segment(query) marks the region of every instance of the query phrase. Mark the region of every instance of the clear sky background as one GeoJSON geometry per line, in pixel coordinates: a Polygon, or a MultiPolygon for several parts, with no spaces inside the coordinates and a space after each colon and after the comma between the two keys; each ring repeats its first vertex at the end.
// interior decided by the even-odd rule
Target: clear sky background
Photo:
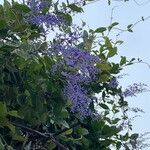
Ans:
{"type": "MultiPolygon", "coordinates": [[[[110,16],[112,9],[115,6],[119,6],[114,10],[113,17],[113,21],[118,22],[119,22],[121,28],[125,27],[129,24],[134,23],[141,19],[142,15],[144,17],[150,16],[150,3],[148,3],[144,5],[140,5],[140,6],[135,3],[134,0],[129,0],[129,2],[113,1],[112,5],[108,7],[107,0],[99,0],[98,2],[90,4],[84,8],[85,12],[85,13],[78,15],[75,16],[75,22],[81,22],[81,19],[87,23],[91,28],[96,29],[97,27],[109,25],[110,21],[110,16]]],[[[126,56],[128,57],[126,58],[140,58],[144,61],[150,64],[150,19],[149,19],[136,25],[134,29],[132,30],[135,32],[131,33],[127,32],[122,34],[120,37],[124,42],[124,43],[119,49],[119,55],[126,56]]],[[[128,98],[129,105],[133,107],[139,107],[145,111],[145,113],[140,115],[142,116],[137,118],[133,121],[133,129],[134,131],[139,133],[150,132],[150,91],[149,93],[145,93],[141,94],[136,97],[132,98],[128,98]]],[[[124,78],[120,80],[120,84],[124,87],[136,82],[136,83],[143,82],[150,86],[150,69],[147,65],[143,64],[138,64],[131,66],[124,69],[122,73],[129,74],[126,76],[124,76],[124,78]]],[[[137,2],[142,3],[145,1],[143,0],[137,0],[137,2]]],[[[4,0],[0,0],[1,4],[4,0]]],[[[146,149],[150,150],[150,148],[146,149]]]]}
{"type": "MultiPolygon", "coordinates": [[[[119,6],[114,9],[113,17],[113,21],[115,22],[119,22],[120,24],[120,28],[126,27],[128,25],[132,23],[134,24],[136,22],[141,19],[142,15],[145,18],[150,15],[150,3],[148,3],[144,5],[138,5],[132,0],[126,3],[118,1],[113,1],[112,5],[108,6],[107,2],[105,0],[101,0],[97,2],[89,5],[85,7],[85,13],[82,14],[84,15],[77,15],[75,16],[76,22],[79,22],[81,19],[85,21],[91,28],[96,29],[97,27],[104,26],[108,26],[110,22],[110,18],[112,9],[115,6],[119,6]]],[[[119,47],[118,55],[127,56],[127,58],[139,58],[146,62],[150,64],[150,19],[149,19],[139,23],[134,27],[133,31],[133,33],[126,32],[122,34],[121,34],[120,38],[124,41],[123,45],[119,47]]],[[[141,117],[135,118],[133,122],[133,129],[134,131],[139,133],[150,132],[150,93],[146,93],[140,94],[136,97],[128,98],[129,105],[132,107],[139,107],[145,111],[145,113],[143,114],[138,114],[142,116],[141,117]]],[[[121,72],[129,75],[125,76],[124,77],[124,78],[120,80],[120,84],[124,87],[126,87],[131,84],[136,83],[142,82],[145,83],[150,86],[150,69],[147,65],[143,64],[135,64],[135,65],[127,67],[121,72]]],[[[137,2],[144,2],[144,0],[137,0],[137,2]]]]}

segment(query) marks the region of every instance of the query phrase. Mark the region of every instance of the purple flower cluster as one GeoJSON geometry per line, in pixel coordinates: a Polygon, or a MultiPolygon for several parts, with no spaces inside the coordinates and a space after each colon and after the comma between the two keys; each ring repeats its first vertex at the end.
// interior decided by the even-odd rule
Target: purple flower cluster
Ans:
{"type": "Polygon", "coordinates": [[[65,45],[70,45],[70,46],[74,44],[79,41],[79,40],[82,36],[81,35],[81,31],[80,33],[78,27],[75,26],[75,25],[74,25],[72,30],[74,30],[66,33],[58,34],[56,36],[57,42],[58,40],[60,44],[65,45]]]}
{"type": "Polygon", "coordinates": [[[48,6],[48,2],[44,1],[42,2],[43,1],[33,0],[29,0],[28,3],[28,5],[32,12],[36,14],[41,12],[42,10],[48,6]]]}
{"type": "Polygon", "coordinates": [[[32,16],[28,18],[28,22],[39,26],[42,26],[43,24],[47,27],[51,27],[55,26],[60,25],[62,20],[57,16],[49,13],[50,14],[41,14],[34,16],[32,16]]]}
{"type": "Polygon", "coordinates": [[[86,78],[91,81],[95,79],[96,75],[98,74],[100,70],[96,67],[96,65],[99,61],[99,58],[97,56],[90,54],[90,52],[82,50],[80,50],[77,48],[69,46],[68,46],[57,45],[53,46],[49,52],[50,55],[53,56],[61,57],[62,59],[54,66],[58,66],[53,68],[56,68],[63,64],[68,67],[66,68],[74,71],[75,72],[79,74],[83,76],[82,77],[86,78]]]}
{"type": "Polygon", "coordinates": [[[64,89],[63,93],[65,98],[71,100],[72,104],[71,110],[73,113],[78,112],[80,113],[82,117],[84,117],[91,116],[92,114],[91,110],[89,109],[89,105],[91,101],[90,97],[88,96],[87,91],[83,88],[85,87],[81,87],[81,85],[74,80],[72,78],[67,84],[64,89]]]}
{"type": "Polygon", "coordinates": [[[118,87],[119,83],[116,78],[112,78],[110,81],[108,86],[110,87],[108,88],[113,88],[114,89],[118,87]]]}
{"type": "Polygon", "coordinates": [[[49,13],[49,12],[45,14],[42,13],[42,10],[48,6],[50,4],[47,2],[34,0],[30,0],[28,3],[29,8],[30,8],[33,13],[32,14],[27,20],[28,23],[31,23],[36,25],[41,26],[45,25],[48,29],[48,27],[53,27],[57,25],[59,25],[63,22],[61,18],[57,16],[52,13],[49,13]]]}
{"type": "Polygon", "coordinates": [[[67,82],[65,85],[63,93],[64,97],[72,102],[72,106],[71,108],[72,112],[79,112],[83,118],[84,117],[91,116],[92,114],[91,109],[90,111],[89,105],[91,102],[90,89],[86,90],[86,86],[95,80],[97,75],[101,72],[100,71],[95,65],[99,62],[99,58],[96,56],[89,53],[91,52],[79,50],[78,48],[77,48],[69,46],[56,45],[52,48],[54,49],[53,51],[51,47],[50,55],[53,56],[61,57],[60,61],[57,62],[53,67],[53,73],[60,71],[62,76],[67,82]]]}
{"type": "Polygon", "coordinates": [[[148,91],[146,87],[147,87],[147,85],[142,83],[136,84],[138,83],[133,83],[135,84],[131,85],[127,88],[125,90],[123,93],[123,96],[126,97],[130,96],[131,97],[136,96],[136,94],[137,94],[148,91]]]}

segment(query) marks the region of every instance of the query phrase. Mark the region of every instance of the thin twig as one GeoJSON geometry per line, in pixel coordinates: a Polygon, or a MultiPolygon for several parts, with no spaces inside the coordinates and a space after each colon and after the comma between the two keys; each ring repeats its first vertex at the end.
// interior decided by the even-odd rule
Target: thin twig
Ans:
{"type": "Polygon", "coordinates": [[[140,3],[135,0],[132,0],[139,6],[141,6],[146,4],[150,2],[150,0],[145,1],[145,2],[140,3]]]}
{"type": "MultiPolygon", "coordinates": [[[[135,26],[141,22],[145,21],[149,19],[150,19],[150,16],[145,17],[147,18],[141,17],[141,19],[134,23],[130,28],[132,30],[135,26]]],[[[119,30],[121,31],[116,35],[117,37],[124,32],[127,32],[128,30],[129,29],[124,29],[116,28],[116,27],[112,29],[119,30]]]]}

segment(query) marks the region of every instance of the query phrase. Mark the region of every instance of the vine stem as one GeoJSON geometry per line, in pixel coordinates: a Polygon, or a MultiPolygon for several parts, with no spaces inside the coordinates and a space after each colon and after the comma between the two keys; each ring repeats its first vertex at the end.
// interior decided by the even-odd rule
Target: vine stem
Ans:
{"type": "Polygon", "coordinates": [[[28,127],[26,127],[20,124],[12,122],[13,125],[19,128],[20,128],[25,131],[30,133],[35,134],[43,138],[49,139],[47,138],[49,138],[59,147],[63,150],[68,150],[68,148],[63,145],[58,141],[54,138],[53,134],[45,134],[33,129],[32,129],[28,127]]]}

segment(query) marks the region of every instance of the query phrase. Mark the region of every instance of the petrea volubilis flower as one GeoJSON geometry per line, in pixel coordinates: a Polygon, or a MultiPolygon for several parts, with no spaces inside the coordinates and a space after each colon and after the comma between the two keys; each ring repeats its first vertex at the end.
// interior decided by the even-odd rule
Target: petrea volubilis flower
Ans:
{"type": "Polygon", "coordinates": [[[39,26],[45,25],[47,27],[51,27],[56,26],[61,24],[61,19],[55,15],[48,13],[50,14],[41,14],[29,17],[28,20],[28,22],[36,25],[39,26]]]}
{"type": "Polygon", "coordinates": [[[54,65],[58,66],[62,64],[62,63],[67,66],[68,69],[74,70],[78,73],[79,73],[84,77],[88,77],[94,80],[97,74],[101,72],[100,71],[95,65],[99,62],[99,58],[96,56],[91,54],[87,51],[82,51],[77,48],[69,46],[68,47],[60,45],[55,45],[54,48],[53,46],[49,52],[49,55],[55,56],[62,57],[61,61],[57,62],[59,63],[54,65]]]}
{"type": "Polygon", "coordinates": [[[31,10],[34,14],[38,14],[39,13],[45,8],[49,5],[49,3],[45,1],[33,0],[29,0],[28,3],[28,5],[31,10]]]}
{"type": "Polygon", "coordinates": [[[123,96],[126,97],[130,96],[131,97],[136,96],[136,94],[138,94],[148,91],[147,87],[146,89],[147,85],[146,84],[140,83],[139,84],[135,83],[132,85],[131,84],[128,88],[127,87],[123,93],[123,96]]]}
{"type": "Polygon", "coordinates": [[[100,72],[100,71],[96,66],[96,64],[100,61],[98,57],[94,55],[90,54],[90,52],[86,51],[70,46],[54,45],[51,49],[49,53],[49,55],[56,57],[56,56],[61,58],[53,67],[52,73],[53,71],[54,75],[56,72],[61,71],[61,74],[67,83],[65,85],[63,92],[64,97],[72,102],[71,112],[79,112],[82,117],[92,116],[92,112],[89,107],[89,106],[91,102],[90,89],[86,89],[85,86],[93,82],[96,78],[96,77],[100,72]]]}
{"type": "Polygon", "coordinates": [[[78,112],[80,113],[82,117],[84,117],[91,116],[92,114],[91,110],[89,109],[89,105],[91,101],[90,97],[87,95],[87,91],[78,84],[77,85],[76,81],[68,81],[68,83],[65,87],[64,90],[63,94],[64,92],[64,97],[67,99],[71,100],[72,104],[71,110],[73,113],[78,112]]]}
{"type": "Polygon", "coordinates": [[[45,13],[42,12],[43,9],[47,7],[48,7],[49,3],[45,1],[30,0],[29,2],[28,0],[28,5],[31,10],[32,13],[30,17],[27,18],[27,22],[31,24],[34,24],[38,26],[43,26],[44,24],[47,28],[50,27],[58,26],[63,23],[63,19],[62,19],[58,16],[54,14],[49,12],[45,13]]]}
{"type": "Polygon", "coordinates": [[[56,35],[57,42],[58,40],[60,44],[63,45],[70,45],[71,46],[80,40],[82,36],[81,37],[82,34],[79,30],[78,28],[80,27],[73,25],[72,29],[73,30],[67,33],[63,33],[59,34],[56,35]]]}
{"type": "Polygon", "coordinates": [[[116,78],[112,78],[110,81],[108,86],[110,87],[108,88],[113,88],[114,89],[118,87],[119,83],[116,78]]]}

